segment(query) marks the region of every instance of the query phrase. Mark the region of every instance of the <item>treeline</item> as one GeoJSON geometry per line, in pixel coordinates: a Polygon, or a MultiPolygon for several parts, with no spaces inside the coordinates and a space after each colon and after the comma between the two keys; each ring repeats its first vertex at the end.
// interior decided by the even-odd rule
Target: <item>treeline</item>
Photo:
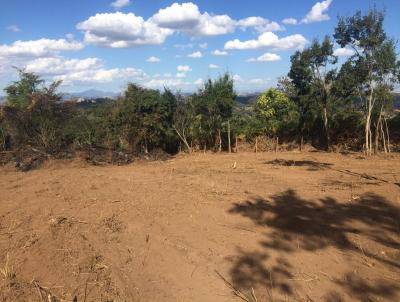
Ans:
{"type": "Polygon", "coordinates": [[[333,37],[325,37],[322,41],[314,40],[310,47],[295,53],[291,58],[291,66],[287,76],[280,79],[276,88],[269,89],[250,104],[242,105],[237,102],[233,79],[228,73],[215,80],[208,80],[195,94],[184,96],[167,89],[160,91],[129,84],[125,92],[117,100],[86,109],[80,108],[74,101],[62,101],[62,95],[57,92],[60,82],[55,82],[47,86],[38,75],[19,70],[20,79],[6,87],[7,99],[0,112],[0,150],[18,150],[28,146],[52,154],[68,151],[101,149],[128,152],[134,154],[145,154],[159,149],[172,154],[181,151],[193,152],[197,150],[230,151],[237,146],[237,141],[246,142],[257,148],[257,141],[270,142],[271,148],[276,148],[278,143],[297,145],[301,148],[307,142],[318,148],[330,150],[335,146],[372,153],[381,151],[390,152],[393,144],[393,138],[390,133],[400,130],[400,118],[393,108],[393,87],[400,79],[400,63],[397,59],[395,41],[387,37],[383,28],[384,14],[374,9],[363,15],[359,12],[348,18],[340,18],[333,37]],[[334,53],[334,42],[354,53],[340,66],[334,53]]]}

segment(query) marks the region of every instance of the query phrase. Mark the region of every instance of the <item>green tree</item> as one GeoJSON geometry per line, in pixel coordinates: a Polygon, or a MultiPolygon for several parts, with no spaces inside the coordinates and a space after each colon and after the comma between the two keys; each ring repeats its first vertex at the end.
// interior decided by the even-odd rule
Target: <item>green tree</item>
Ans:
{"type": "Polygon", "coordinates": [[[32,102],[34,94],[40,91],[39,85],[43,84],[44,80],[37,75],[33,73],[26,72],[21,69],[17,69],[19,76],[19,80],[14,82],[9,85],[4,89],[7,95],[7,103],[11,106],[21,108],[25,108],[32,102]]]}
{"type": "Polygon", "coordinates": [[[351,64],[356,71],[355,72],[359,77],[357,83],[357,88],[360,99],[362,99],[365,105],[365,127],[364,131],[365,139],[365,150],[368,155],[372,153],[373,148],[371,127],[372,123],[371,119],[376,102],[376,89],[384,80],[392,83],[398,80],[398,72],[396,69],[400,66],[396,61],[396,57],[395,46],[393,40],[389,39],[383,27],[384,19],[384,13],[374,8],[364,15],[359,11],[353,16],[345,18],[341,17],[335,30],[334,38],[341,47],[351,47],[356,54],[350,58],[351,64]]]}
{"type": "Polygon", "coordinates": [[[312,72],[312,94],[317,102],[317,106],[321,108],[325,134],[326,149],[328,150],[330,146],[329,123],[329,119],[328,106],[334,102],[331,92],[331,89],[335,79],[336,74],[336,70],[332,69],[329,69],[330,66],[337,63],[337,57],[333,55],[333,43],[327,35],[321,44],[318,40],[314,40],[310,48],[305,50],[312,72]]]}
{"type": "Polygon", "coordinates": [[[226,122],[231,118],[236,96],[234,90],[232,77],[228,74],[225,74],[214,81],[210,79],[205,83],[203,88],[198,91],[193,97],[193,103],[195,115],[196,130],[197,138],[205,145],[216,147],[221,151],[222,147],[222,138],[221,133],[223,125],[226,122]]]}
{"type": "Polygon", "coordinates": [[[285,93],[275,88],[271,88],[262,94],[260,96],[257,100],[257,112],[263,121],[263,125],[264,133],[272,136],[276,136],[280,130],[296,122],[297,118],[297,114],[296,105],[289,98],[285,93]]]}

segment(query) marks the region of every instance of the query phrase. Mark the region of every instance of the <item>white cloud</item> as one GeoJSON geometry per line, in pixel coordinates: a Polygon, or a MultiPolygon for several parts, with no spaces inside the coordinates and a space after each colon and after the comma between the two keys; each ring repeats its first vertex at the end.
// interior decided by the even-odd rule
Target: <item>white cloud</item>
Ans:
{"type": "Polygon", "coordinates": [[[112,6],[116,9],[120,9],[121,8],[129,5],[130,4],[130,0],[117,0],[113,2],[112,1],[111,6],[112,6]]]}
{"type": "Polygon", "coordinates": [[[16,25],[9,25],[8,27],[7,25],[7,30],[10,31],[15,32],[19,32],[22,30],[16,25]]]}
{"type": "Polygon", "coordinates": [[[268,84],[270,80],[268,79],[263,79],[258,78],[254,79],[251,79],[247,81],[250,85],[256,85],[261,86],[259,85],[264,85],[268,84]]]}
{"type": "Polygon", "coordinates": [[[272,22],[267,19],[260,17],[250,17],[239,20],[236,24],[243,29],[246,29],[247,27],[251,27],[255,28],[258,32],[275,31],[279,31],[284,29],[276,22],[272,22]]]}
{"type": "Polygon", "coordinates": [[[207,49],[208,47],[208,43],[204,42],[206,43],[203,43],[199,44],[199,47],[203,49],[207,49]]]}
{"type": "Polygon", "coordinates": [[[163,76],[167,78],[172,77],[172,74],[170,73],[164,73],[164,75],[163,76]]]}
{"type": "Polygon", "coordinates": [[[319,2],[318,2],[313,6],[311,10],[301,21],[301,23],[303,23],[307,24],[316,22],[325,21],[330,19],[329,15],[327,14],[326,13],[329,8],[329,7],[332,2],[332,0],[327,0],[319,2]]]}
{"type": "Polygon", "coordinates": [[[159,63],[161,61],[158,57],[152,56],[150,57],[146,60],[146,62],[153,63],[159,63]]]}
{"type": "Polygon", "coordinates": [[[176,78],[185,78],[186,77],[186,73],[184,72],[179,72],[177,73],[176,74],[176,78]]]}
{"type": "Polygon", "coordinates": [[[184,81],[183,79],[179,78],[177,79],[173,78],[169,78],[167,79],[152,79],[143,83],[143,86],[150,88],[161,88],[165,87],[176,88],[181,88],[186,86],[190,84],[190,83],[184,81]]]}
{"type": "Polygon", "coordinates": [[[174,3],[170,6],[159,10],[151,19],[151,21],[157,24],[161,27],[183,32],[193,36],[208,36],[221,35],[234,32],[236,22],[227,15],[210,15],[208,12],[200,13],[198,6],[190,2],[180,4],[174,3]]]}
{"type": "Polygon", "coordinates": [[[194,84],[200,86],[198,85],[203,85],[204,82],[202,78],[197,79],[195,82],[194,80],[194,84]]]}
{"type": "Polygon", "coordinates": [[[197,52],[194,52],[188,55],[188,57],[193,58],[202,58],[203,56],[203,54],[199,51],[195,51],[197,52]]]}
{"type": "Polygon", "coordinates": [[[212,52],[213,55],[218,56],[224,56],[228,55],[228,52],[227,51],[215,50],[212,52]]]}
{"type": "Polygon", "coordinates": [[[239,82],[243,82],[243,80],[240,75],[236,74],[234,74],[232,78],[234,82],[241,83],[239,82]]]}
{"type": "Polygon", "coordinates": [[[351,56],[355,54],[353,53],[355,53],[353,49],[348,48],[344,47],[346,48],[338,48],[334,50],[333,55],[340,57],[351,56]]]}
{"type": "Polygon", "coordinates": [[[286,18],[282,20],[282,23],[288,25],[296,25],[298,23],[297,19],[293,18],[286,18]]]}
{"type": "Polygon", "coordinates": [[[145,21],[141,16],[136,16],[132,13],[126,13],[117,12],[113,13],[107,13],[97,14],[78,24],[76,27],[84,32],[85,40],[88,43],[106,47],[117,48],[135,47],[145,45],[155,45],[162,44],[168,36],[172,34],[172,30],[158,27],[156,24],[150,21],[145,21]]]}
{"type": "Polygon", "coordinates": [[[122,68],[106,69],[102,68],[98,69],[90,69],[74,72],[67,74],[54,77],[57,80],[61,80],[65,83],[77,82],[100,83],[106,83],[111,82],[118,79],[142,79],[145,77],[145,73],[142,70],[128,67],[129,68],[122,68]]]}
{"type": "Polygon", "coordinates": [[[68,41],[64,39],[53,40],[51,39],[38,39],[40,40],[22,41],[16,41],[9,45],[5,44],[0,46],[0,57],[41,57],[48,56],[60,53],[62,51],[76,51],[84,48],[84,44],[76,41],[68,41]]]}
{"type": "Polygon", "coordinates": [[[193,70],[189,67],[191,66],[185,65],[181,65],[177,66],[177,71],[180,72],[188,72],[193,70]]]}
{"type": "Polygon", "coordinates": [[[26,71],[36,73],[42,75],[60,75],[69,73],[74,72],[84,71],[88,69],[96,69],[101,68],[102,64],[101,60],[97,58],[75,59],[66,59],[62,57],[51,57],[47,58],[39,58],[29,62],[26,66],[26,71]]]}
{"type": "Polygon", "coordinates": [[[133,68],[131,67],[106,69],[103,65],[102,61],[98,58],[74,59],[67,59],[63,57],[49,57],[47,58],[37,58],[27,63],[26,68],[27,71],[36,73],[42,76],[50,78],[54,80],[62,80],[64,85],[76,83],[108,83],[116,80],[127,79],[144,80],[148,75],[140,69],[133,68]]]}
{"type": "Polygon", "coordinates": [[[281,60],[281,57],[279,55],[272,53],[266,53],[256,58],[252,58],[246,61],[251,62],[264,62],[277,61],[281,60]]]}
{"type": "Polygon", "coordinates": [[[273,50],[279,50],[300,49],[304,48],[307,43],[307,41],[302,35],[298,34],[287,36],[283,38],[280,38],[275,34],[271,32],[265,32],[259,36],[257,40],[253,40],[241,41],[237,39],[226,42],[225,46],[224,48],[229,50],[233,49],[240,50],[250,49],[269,48],[273,50]]]}
{"type": "Polygon", "coordinates": [[[209,64],[208,67],[210,69],[217,69],[220,67],[217,65],[213,64],[209,64]]]}

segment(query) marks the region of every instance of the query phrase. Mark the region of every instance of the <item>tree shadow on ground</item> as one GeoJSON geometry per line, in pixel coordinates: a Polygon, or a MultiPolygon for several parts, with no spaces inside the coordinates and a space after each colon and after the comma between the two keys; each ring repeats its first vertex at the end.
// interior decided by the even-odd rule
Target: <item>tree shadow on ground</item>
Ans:
{"type": "MultiPolygon", "coordinates": [[[[242,290],[248,290],[252,287],[266,286],[272,273],[274,286],[283,294],[293,296],[295,291],[292,285],[288,280],[293,277],[293,270],[291,264],[284,257],[300,251],[318,251],[330,247],[335,247],[344,252],[353,252],[364,258],[376,261],[393,271],[400,272],[399,262],[386,256],[370,252],[362,248],[354,235],[361,236],[377,243],[384,247],[399,250],[400,246],[399,234],[400,228],[400,209],[389,202],[384,198],[375,194],[366,194],[355,202],[340,203],[333,198],[328,197],[315,201],[303,199],[297,195],[294,190],[287,190],[280,194],[273,196],[269,199],[257,198],[234,204],[229,213],[238,214],[248,218],[257,225],[265,227],[265,239],[260,244],[260,250],[253,252],[238,251],[238,256],[231,259],[233,266],[230,273],[233,284],[242,290]],[[280,258],[276,261],[269,261],[271,251],[279,251],[280,258]],[[268,269],[264,264],[268,262],[268,269]]],[[[349,275],[332,281],[350,295],[363,301],[368,300],[370,295],[374,295],[390,299],[400,293],[399,285],[383,279],[375,280],[373,284],[349,275]]],[[[335,301],[333,292],[326,301],[335,301]]]]}
{"type": "Polygon", "coordinates": [[[277,165],[282,166],[291,166],[302,167],[306,167],[311,171],[323,170],[333,165],[334,164],[328,163],[309,160],[303,160],[297,161],[295,160],[277,159],[269,161],[265,162],[265,164],[277,165]]]}
{"type": "Polygon", "coordinates": [[[276,159],[269,161],[263,163],[276,166],[303,167],[307,167],[307,171],[318,171],[326,169],[332,170],[340,173],[356,177],[361,178],[372,181],[377,181],[385,183],[392,183],[393,185],[400,186],[400,183],[393,183],[384,179],[371,175],[365,173],[361,173],[353,171],[346,169],[336,169],[332,163],[328,163],[309,160],[301,160],[301,161],[281,159],[276,159]]]}

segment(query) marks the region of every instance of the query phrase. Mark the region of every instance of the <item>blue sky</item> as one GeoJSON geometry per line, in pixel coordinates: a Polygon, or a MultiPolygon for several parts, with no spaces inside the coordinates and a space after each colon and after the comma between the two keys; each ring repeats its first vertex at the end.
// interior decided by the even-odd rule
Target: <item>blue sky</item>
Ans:
{"type": "MultiPolygon", "coordinates": [[[[216,76],[227,71],[234,76],[236,88],[239,93],[261,91],[276,84],[277,78],[286,74],[290,64],[289,60],[294,51],[307,46],[313,39],[333,34],[338,15],[350,16],[359,8],[364,11],[374,6],[386,10],[385,30],[397,40],[400,36],[400,0],[284,0],[278,1],[256,0],[211,0],[184,2],[150,0],[98,0],[94,1],[62,0],[0,0],[0,87],[1,91],[11,81],[17,79],[13,65],[39,74],[49,81],[59,79],[63,80],[62,90],[66,92],[80,91],[93,88],[108,91],[122,91],[128,82],[135,82],[151,88],[161,88],[165,86],[186,92],[196,90],[206,78],[216,76]]],[[[351,51],[339,48],[336,53],[344,60],[351,51]]]]}

